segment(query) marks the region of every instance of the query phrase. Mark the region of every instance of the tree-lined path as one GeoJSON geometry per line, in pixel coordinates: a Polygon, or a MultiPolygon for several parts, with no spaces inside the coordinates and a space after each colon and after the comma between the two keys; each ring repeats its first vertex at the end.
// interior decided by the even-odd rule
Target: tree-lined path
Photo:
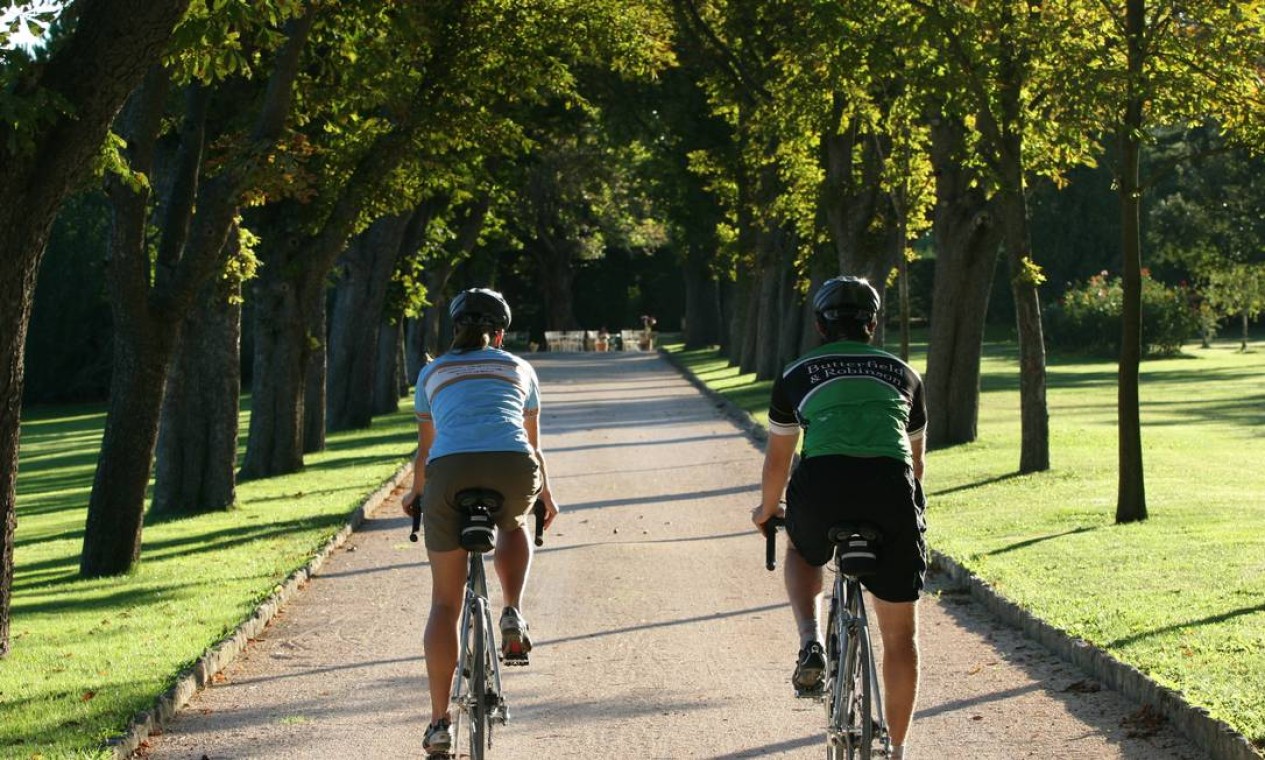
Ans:
{"type": "MultiPolygon", "coordinates": [[[[660,357],[644,354],[566,354],[531,357],[541,376],[545,409],[542,427],[554,491],[564,510],[535,563],[525,605],[537,645],[530,668],[507,672],[506,690],[513,720],[496,734],[495,758],[659,758],[820,757],[824,722],[821,706],[792,699],[788,683],[796,642],[780,578],[763,570],[763,545],[749,523],[762,455],[744,435],[660,357]]],[[[429,578],[421,545],[407,542],[407,521],[389,501],[325,564],[306,590],[211,688],[196,697],[164,734],[149,741],[148,758],[417,758],[427,715],[421,633],[428,606],[429,578]]],[[[1086,678],[1008,628],[999,627],[963,595],[944,593],[927,598],[922,608],[923,679],[911,758],[1198,758],[1199,753],[1167,727],[1139,739],[1137,725],[1121,723],[1140,708],[1108,690],[1083,692],[1086,678]]],[[[935,495],[935,454],[929,459],[929,492],[935,495]]],[[[933,499],[928,517],[933,535],[938,518],[933,499]]]]}

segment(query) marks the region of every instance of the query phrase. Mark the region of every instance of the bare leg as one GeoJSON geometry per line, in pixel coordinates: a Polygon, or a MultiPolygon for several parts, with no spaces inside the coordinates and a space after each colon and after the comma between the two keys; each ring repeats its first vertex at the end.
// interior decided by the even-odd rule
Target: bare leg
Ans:
{"type": "Polygon", "coordinates": [[[457,631],[464,595],[468,554],[463,549],[443,552],[428,551],[432,577],[432,602],[424,637],[425,657],[431,701],[432,723],[448,715],[453,675],[457,661],[457,631]]]}
{"type": "Polygon", "coordinates": [[[894,603],[871,597],[883,642],[884,654],[882,671],[884,697],[888,723],[893,746],[903,746],[912,720],[918,690],[919,662],[916,602],[894,603]]]}
{"type": "Polygon", "coordinates": [[[494,558],[495,569],[501,585],[505,605],[520,609],[521,599],[528,575],[533,554],[532,543],[524,526],[510,531],[499,531],[494,558]]]}
{"type": "Polygon", "coordinates": [[[820,641],[819,611],[822,594],[822,568],[810,565],[797,550],[789,540],[784,565],[784,580],[789,600],[799,633],[801,647],[813,641],[820,641]]]}

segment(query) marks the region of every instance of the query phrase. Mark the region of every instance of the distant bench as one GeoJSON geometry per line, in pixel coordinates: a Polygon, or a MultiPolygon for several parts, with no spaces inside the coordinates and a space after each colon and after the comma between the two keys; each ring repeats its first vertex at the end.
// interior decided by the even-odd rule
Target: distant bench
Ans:
{"type": "MultiPolygon", "coordinates": [[[[546,351],[557,352],[608,351],[618,348],[613,344],[615,336],[592,330],[574,330],[572,331],[545,331],[546,351]]],[[[637,330],[620,330],[618,338],[620,346],[625,351],[649,350],[654,347],[652,335],[647,346],[641,342],[645,339],[645,333],[637,330]]]]}

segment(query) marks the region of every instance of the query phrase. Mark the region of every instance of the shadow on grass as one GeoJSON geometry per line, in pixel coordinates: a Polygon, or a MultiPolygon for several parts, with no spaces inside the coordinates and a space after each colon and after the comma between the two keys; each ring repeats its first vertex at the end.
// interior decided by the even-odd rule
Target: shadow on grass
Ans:
{"type": "MultiPolygon", "coordinates": [[[[346,522],[346,514],[332,513],[258,525],[248,525],[168,539],[144,539],[142,551],[142,562],[156,562],[178,556],[184,557],[215,552],[250,542],[289,536],[298,531],[329,529],[346,522]]],[[[15,590],[67,584],[85,580],[78,575],[79,553],[50,558],[42,561],[22,564],[17,567],[13,584],[15,590]]]]}
{"type": "Polygon", "coordinates": [[[170,599],[171,592],[186,590],[191,586],[180,584],[169,584],[154,586],[137,586],[112,593],[102,594],[95,588],[79,593],[72,592],[58,593],[55,598],[36,602],[23,602],[20,596],[13,601],[11,609],[14,615],[49,614],[72,612],[79,613],[90,610],[119,610],[156,602],[163,598],[170,599]]]}
{"type": "Polygon", "coordinates": [[[928,492],[927,496],[942,496],[969,490],[1007,481],[1023,475],[1024,474],[1017,471],[962,485],[940,490],[928,492]]]}
{"type": "MultiPolygon", "coordinates": [[[[375,426],[382,427],[381,432],[371,435],[365,435],[362,431],[352,435],[335,437],[331,436],[326,440],[325,452],[334,452],[348,450],[357,450],[389,444],[399,443],[401,450],[416,444],[416,427],[397,426],[390,422],[382,422],[375,426]],[[387,429],[392,426],[397,429],[387,429]]],[[[351,433],[356,431],[343,431],[351,433]]]]}
{"type": "Polygon", "coordinates": [[[1250,607],[1245,607],[1191,621],[1165,626],[1107,642],[1101,645],[1105,648],[1114,648],[1129,645],[1150,637],[1173,631],[1224,622],[1239,617],[1260,613],[1265,613],[1265,603],[1250,607]]]}
{"type": "Polygon", "coordinates": [[[994,556],[1025,548],[1043,542],[1063,537],[1096,530],[1098,528],[1092,527],[1086,527],[1082,526],[1074,529],[1058,533],[1050,534],[1020,541],[998,549],[985,553],[985,556],[994,556]]]}

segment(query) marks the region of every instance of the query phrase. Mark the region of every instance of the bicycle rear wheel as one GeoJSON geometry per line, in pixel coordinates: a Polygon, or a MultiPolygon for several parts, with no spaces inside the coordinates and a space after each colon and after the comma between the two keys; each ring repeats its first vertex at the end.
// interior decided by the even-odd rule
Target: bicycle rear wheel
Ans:
{"type": "Polygon", "coordinates": [[[872,753],[873,731],[870,676],[871,670],[871,653],[867,631],[861,627],[860,589],[856,588],[848,601],[848,614],[851,620],[847,633],[847,641],[843,671],[843,721],[842,726],[847,760],[870,760],[872,753]]]}
{"type": "Polygon", "coordinates": [[[486,652],[489,646],[486,623],[487,613],[485,599],[480,598],[473,600],[470,613],[473,636],[470,667],[471,667],[470,690],[467,702],[470,708],[469,746],[471,760],[483,760],[489,725],[485,692],[488,679],[488,668],[486,652]]]}

